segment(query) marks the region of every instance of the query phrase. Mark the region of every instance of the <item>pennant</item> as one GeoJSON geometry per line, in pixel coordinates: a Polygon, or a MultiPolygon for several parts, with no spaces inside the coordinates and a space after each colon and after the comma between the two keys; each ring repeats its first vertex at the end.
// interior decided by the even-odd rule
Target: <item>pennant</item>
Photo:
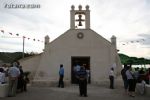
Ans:
{"type": "Polygon", "coordinates": [[[2,33],[4,33],[4,30],[1,30],[2,33]]]}
{"type": "Polygon", "coordinates": [[[134,43],[134,41],[131,41],[131,43],[134,43]]]}
{"type": "Polygon", "coordinates": [[[18,36],[19,36],[19,34],[15,34],[18,36]]]}
{"type": "Polygon", "coordinates": [[[10,36],[11,35],[13,34],[9,32],[10,36]]]}

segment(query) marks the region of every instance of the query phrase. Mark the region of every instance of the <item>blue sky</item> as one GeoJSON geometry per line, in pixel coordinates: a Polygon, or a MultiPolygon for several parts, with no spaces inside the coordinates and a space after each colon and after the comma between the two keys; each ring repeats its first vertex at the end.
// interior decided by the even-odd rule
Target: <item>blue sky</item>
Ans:
{"type": "Polygon", "coordinates": [[[71,5],[75,5],[76,10],[80,4],[84,7],[88,4],[90,6],[91,16],[91,28],[99,34],[108,40],[110,40],[111,36],[114,35],[117,37],[117,48],[121,51],[118,53],[123,53],[132,56],[150,58],[150,4],[150,0],[0,0],[0,30],[5,30],[5,34],[0,32],[0,51],[5,52],[10,52],[22,51],[22,38],[18,38],[18,37],[25,36],[33,39],[25,39],[25,52],[42,52],[44,45],[44,43],[36,41],[33,41],[34,38],[43,41],[45,36],[49,34],[51,42],[53,40],[70,28],[70,13],[71,5]],[[40,4],[42,8],[36,9],[8,9],[3,7],[7,4],[40,4]],[[9,32],[15,34],[19,33],[20,36],[17,37],[9,34],[9,32]]]}

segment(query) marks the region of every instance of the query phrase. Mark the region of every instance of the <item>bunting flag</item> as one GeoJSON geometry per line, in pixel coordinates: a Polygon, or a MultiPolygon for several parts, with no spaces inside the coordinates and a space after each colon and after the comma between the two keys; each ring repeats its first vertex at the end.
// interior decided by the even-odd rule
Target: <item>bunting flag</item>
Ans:
{"type": "Polygon", "coordinates": [[[144,39],[141,40],[146,41],[144,39]]]}
{"type": "Polygon", "coordinates": [[[19,36],[19,34],[16,34],[16,36],[19,36]]]}
{"type": "Polygon", "coordinates": [[[11,35],[13,34],[9,32],[10,36],[11,35]]]}
{"type": "Polygon", "coordinates": [[[1,30],[2,33],[4,33],[4,30],[1,30]]]}

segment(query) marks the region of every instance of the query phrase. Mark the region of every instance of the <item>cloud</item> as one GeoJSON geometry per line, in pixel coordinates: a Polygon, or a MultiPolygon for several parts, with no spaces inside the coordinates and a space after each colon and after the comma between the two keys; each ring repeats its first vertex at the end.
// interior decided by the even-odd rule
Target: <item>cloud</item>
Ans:
{"type": "Polygon", "coordinates": [[[149,12],[144,5],[144,3],[140,0],[126,0],[122,1],[118,0],[109,1],[111,0],[106,0],[102,7],[100,5],[100,10],[98,10],[99,14],[98,13],[99,18],[99,22],[100,26],[99,31],[102,31],[102,33],[107,33],[111,32],[111,34],[115,34],[119,37],[123,37],[130,38],[132,36],[136,36],[138,32],[139,33],[144,32],[147,27],[148,26],[144,23],[147,22],[147,19],[150,19],[149,16],[150,13],[149,12]]]}
{"type": "MultiPolygon", "coordinates": [[[[148,0],[1,0],[0,7],[0,28],[4,29],[9,32],[20,33],[18,34],[24,35],[28,37],[35,38],[42,40],[44,39],[44,36],[49,35],[51,41],[53,40],[69,29],[70,25],[70,14],[71,4],[75,5],[75,9],[78,9],[78,5],[80,4],[84,7],[82,8],[85,9],[85,5],[89,5],[90,6],[91,16],[91,29],[92,29],[101,35],[105,38],[108,39],[113,35],[117,36],[117,41],[119,42],[138,41],[138,39],[143,39],[147,40],[142,43],[144,44],[137,43],[129,45],[128,49],[125,49],[125,47],[118,43],[118,48],[123,52],[132,55],[144,56],[148,54],[148,48],[147,49],[147,52],[146,48],[142,49],[140,45],[145,45],[145,47],[149,46],[150,41],[149,41],[148,37],[149,37],[148,33],[150,32],[150,1],[148,0]],[[7,3],[21,4],[20,3],[28,4],[32,3],[41,5],[41,9],[5,9],[4,6],[7,3]],[[147,54],[140,52],[144,49],[147,54]],[[138,50],[133,50],[135,49],[140,49],[138,50]],[[146,34],[141,34],[141,33],[145,33],[146,34]]],[[[43,45],[40,46],[41,50],[37,49],[41,52],[43,48],[43,45]]],[[[29,46],[28,50],[35,50],[29,46]]],[[[29,41],[28,44],[32,44],[34,42],[29,41]]],[[[6,42],[4,43],[8,44],[10,43],[6,42]]]]}

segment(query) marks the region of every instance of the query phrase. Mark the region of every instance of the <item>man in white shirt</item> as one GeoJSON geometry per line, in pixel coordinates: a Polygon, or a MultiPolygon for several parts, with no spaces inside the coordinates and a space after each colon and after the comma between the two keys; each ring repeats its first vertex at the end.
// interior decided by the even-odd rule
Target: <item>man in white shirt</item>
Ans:
{"type": "Polygon", "coordinates": [[[127,69],[126,74],[129,86],[128,90],[128,94],[133,97],[135,96],[135,92],[136,82],[134,74],[132,71],[131,65],[127,67],[127,69]]]}
{"type": "Polygon", "coordinates": [[[114,72],[114,68],[111,68],[110,72],[109,73],[110,85],[110,89],[114,89],[114,79],[115,75],[114,72]]]}
{"type": "Polygon", "coordinates": [[[10,67],[8,71],[9,81],[9,91],[8,96],[15,96],[16,94],[17,86],[18,80],[19,74],[20,76],[20,71],[17,67],[17,63],[15,62],[14,62],[12,67],[10,67]]]}

